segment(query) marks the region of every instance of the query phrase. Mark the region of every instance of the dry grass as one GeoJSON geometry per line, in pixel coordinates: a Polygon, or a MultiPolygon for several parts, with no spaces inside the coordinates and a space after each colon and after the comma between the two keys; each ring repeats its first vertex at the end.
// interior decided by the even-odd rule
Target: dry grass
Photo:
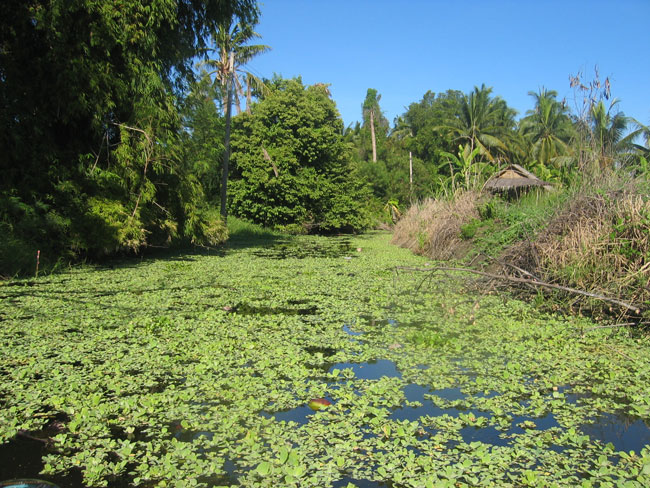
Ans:
{"type": "Polygon", "coordinates": [[[650,202],[641,196],[633,182],[611,190],[611,182],[605,182],[598,186],[607,188],[598,192],[585,188],[578,192],[531,242],[519,242],[507,251],[504,260],[533,272],[545,280],[581,289],[621,298],[643,307],[650,299],[650,202]]]}
{"type": "Polygon", "coordinates": [[[444,260],[453,257],[461,242],[461,226],[478,217],[477,205],[479,198],[479,193],[471,191],[463,191],[445,199],[427,199],[411,207],[395,226],[392,243],[410,249],[418,254],[425,255],[433,259],[444,260]]]}

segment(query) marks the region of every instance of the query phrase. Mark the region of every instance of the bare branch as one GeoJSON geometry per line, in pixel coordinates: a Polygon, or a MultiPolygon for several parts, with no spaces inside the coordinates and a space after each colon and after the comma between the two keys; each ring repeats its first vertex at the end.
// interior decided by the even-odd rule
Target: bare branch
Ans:
{"type": "Polygon", "coordinates": [[[584,296],[611,303],[620,306],[637,314],[640,314],[641,310],[639,306],[622,301],[614,298],[608,297],[598,294],[546,282],[535,279],[519,278],[507,275],[501,275],[465,268],[449,267],[421,268],[397,267],[400,269],[414,271],[419,271],[432,273],[436,271],[446,271],[463,272],[475,274],[493,279],[501,280],[550,289],[560,290],[570,293],[584,296]]]}

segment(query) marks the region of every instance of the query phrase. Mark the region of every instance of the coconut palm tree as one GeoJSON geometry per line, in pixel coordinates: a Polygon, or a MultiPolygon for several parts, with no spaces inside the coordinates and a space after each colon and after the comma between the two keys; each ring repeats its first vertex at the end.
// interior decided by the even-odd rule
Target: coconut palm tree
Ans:
{"type": "Polygon", "coordinates": [[[643,145],[636,143],[633,145],[640,154],[646,158],[650,157],[650,126],[643,124],[636,119],[630,118],[630,119],[637,128],[635,130],[632,134],[633,138],[641,137],[645,140],[645,145],[643,145]]]}
{"type": "Polygon", "coordinates": [[[408,150],[409,156],[409,192],[412,197],[413,185],[413,155],[410,146],[413,139],[413,129],[407,120],[402,115],[394,119],[394,128],[391,134],[391,138],[400,142],[403,147],[408,150]]]}
{"type": "Polygon", "coordinates": [[[597,156],[601,169],[612,166],[615,160],[629,154],[633,147],[634,132],[624,136],[627,131],[630,120],[624,113],[617,110],[618,99],[614,99],[607,109],[605,103],[601,100],[591,106],[589,116],[591,145],[597,156]]]}
{"type": "Polygon", "coordinates": [[[528,92],[535,100],[535,109],[527,111],[527,116],[520,121],[520,132],[531,145],[533,158],[544,166],[557,165],[561,157],[569,153],[569,142],[574,134],[574,127],[568,115],[568,108],[562,103],[557,100],[557,91],[542,89],[538,93],[528,92]]]}
{"type": "Polygon", "coordinates": [[[244,96],[244,86],[246,86],[246,109],[250,114],[251,93],[253,89],[264,92],[266,88],[262,80],[242,67],[255,57],[272,49],[266,45],[247,45],[248,41],[262,37],[253,30],[254,25],[241,22],[234,24],[233,18],[228,18],[218,25],[217,30],[211,35],[215,46],[207,51],[216,55],[214,59],[208,59],[203,63],[211,69],[209,75],[215,77],[215,81],[221,88],[224,111],[227,104],[227,92],[226,88],[228,77],[232,72],[235,94],[235,104],[238,114],[241,113],[241,107],[240,98],[244,96]]]}
{"type": "Polygon", "coordinates": [[[449,133],[457,143],[469,145],[470,153],[479,147],[479,154],[490,161],[495,161],[499,155],[506,155],[508,151],[507,143],[510,137],[509,133],[515,125],[514,118],[517,112],[508,107],[505,101],[499,97],[491,97],[492,89],[483,84],[480,88],[476,87],[469,95],[464,95],[460,102],[460,112],[446,123],[438,128],[449,133]]]}

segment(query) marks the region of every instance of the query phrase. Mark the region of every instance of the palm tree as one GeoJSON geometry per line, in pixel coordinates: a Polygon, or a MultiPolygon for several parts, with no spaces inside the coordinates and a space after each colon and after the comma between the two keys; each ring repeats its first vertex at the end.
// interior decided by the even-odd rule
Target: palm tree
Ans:
{"type": "Polygon", "coordinates": [[[240,97],[244,96],[243,84],[246,86],[246,109],[250,114],[251,93],[253,88],[265,92],[265,85],[257,76],[240,68],[258,55],[271,50],[268,45],[246,45],[250,40],[262,37],[253,30],[254,25],[240,22],[233,25],[233,18],[228,18],[218,25],[217,29],[212,35],[215,47],[208,49],[208,52],[216,54],[216,59],[208,59],[203,63],[213,70],[209,74],[215,76],[215,81],[221,88],[224,111],[227,104],[227,92],[226,87],[229,76],[232,72],[235,92],[235,102],[237,113],[241,113],[240,97]]]}
{"type": "Polygon", "coordinates": [[[368,120],[370,125],[372,152],[372,161],[377,163],[376,123],[378,125],[387,125],[387,122],[385,118],[382,114],[379,105],[379,100],[381,99],[381,95],[377,93],[377,90],[372,88],[368,88],[366,97],[362,106],[362,110],[364,121],[368,120]]]}
{"type": "Polygon", "coordinates": [[[619,101],[615,98],[607,109],[604,103],[601,99],[598,103],[592,105],[590,111],[590,136],[592,147],[595,151],[602,170],[603,169],[612,165],[616,156],[623,156],[630,152],[633,147],[634,132],[625,136],[624,135],[627,130],[630,119],[622,112],[614,110],[619,101]]]}
{"type": "Polygon", "coordinates": [[[515,124],[514,119],[517,112],[508,107],[505,101],[499,97],[491,97],[492,88],[488,88],[483,84],[480,88],[476,87],[469,95],[464,95],[460,104],[460,111],[457,116],[438,128],[449,132],[456,142],[462,144],[469,144],[470,153],[479,147],[479,154],[490,161],[494,161],[499,154],[504,155],[508,152],[507,142],[510,137],[509,133],[515,124]]]}
{"type": "Polygon", "coordinates": [[[637,137],[643,137],[645,142],[645,146],[640,144],[634,143],[633,146],[642,156],[646,157],[650,156],[650,126],[645,125],[635,119],[631,118],[630,119],[637,128],[631,134],[632,138],[636,140],[637,137]]]}
{"type": "Polygon", "coordinates": [[[520,121],[520,131],[524,138],[531,144],[533,158],[544,166],[558,162],[560,157],[566,155],[569,150],[568,144],[574,133],[574,127],[568,115],[568,108],[562,103],[557,100],[557,92],[553,90],[542,89],[537,93],[530,91],[529,95],[535,98],[535,109],[527,111],[527,116],[520,121]]]}

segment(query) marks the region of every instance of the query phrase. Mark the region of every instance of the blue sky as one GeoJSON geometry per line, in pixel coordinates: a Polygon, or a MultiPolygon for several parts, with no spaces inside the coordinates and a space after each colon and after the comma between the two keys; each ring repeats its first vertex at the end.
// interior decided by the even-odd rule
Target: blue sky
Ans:
{"type": "Polygon", "coordinates": [[[261,0],[262,17],[256,29],[262,36],[261,43],[270,45],[273,50],[252,61],[248,67],[256,75],[271,77],[275,72],[287,78],[300,75],[306,84],[327,83],[346,126],[361,119],[361,106],[368,88],[376,88],[382,96],[380,104],[389,121],[405,112],[407,105],[420,100],[427,90],[435,92],[457,89],[465,93],[484,83],[522,115],[534,105],[527,93],[543,87],[555,90],[573,109],[575,96],[569,85],[569,76],[581,71],[588,80],[593,79],[595,65],[599,67],[601,81],[609,76],[613,96],[619,98],[622,112],[650,125],[650,0],[574,1],[513,0],[409,1],[366,0],[261,0]]]}

